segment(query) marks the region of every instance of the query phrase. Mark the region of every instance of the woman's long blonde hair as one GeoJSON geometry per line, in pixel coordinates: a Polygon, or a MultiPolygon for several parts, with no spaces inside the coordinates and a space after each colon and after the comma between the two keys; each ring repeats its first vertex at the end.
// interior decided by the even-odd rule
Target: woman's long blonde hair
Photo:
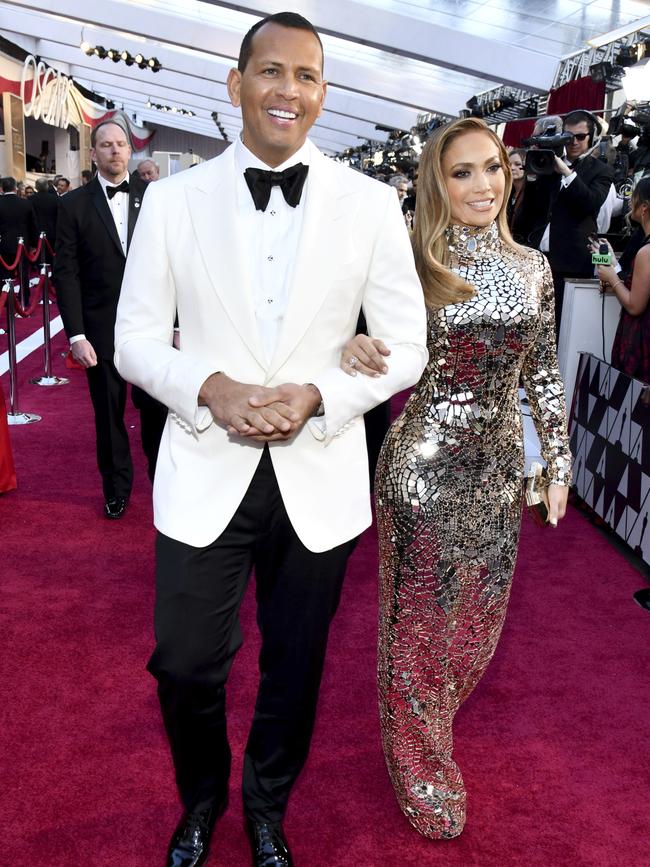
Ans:
{"type": "Polygon", "coordinates": [[[466,133],[479,131],[488,134],[497,146],[501,165],[505,176],[505,185],[503,201],[496,220],[500,237],[509,246],[518,251],[525,249],[514,242],[507,223],[507,207],[512,187],[512,175],[507,151],[501,140],[481,119],[471,117],[457,120],[442,128],[427,142],[420,160],[418,178],[418,189],[412,241],[416,266],[422,285],[427,306],[434,309],[467,300],[476,293],[473,287],[449,270],[449,253],[445,232],[451,220],[451,209],[442,164],[443,156],[452,142],[466,133]]]}

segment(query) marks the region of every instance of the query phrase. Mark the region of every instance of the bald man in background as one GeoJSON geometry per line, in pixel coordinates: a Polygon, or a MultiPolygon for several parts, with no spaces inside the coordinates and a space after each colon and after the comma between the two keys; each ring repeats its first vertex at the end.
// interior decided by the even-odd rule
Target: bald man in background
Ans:
{"type": "Polygon", "coordinates": [[[137,171],[141,179],[146,182],[151,182],[159,180],[160,174],[159,166],[151,159],[146,159],[139,162],[137,166],[137,171]]]}

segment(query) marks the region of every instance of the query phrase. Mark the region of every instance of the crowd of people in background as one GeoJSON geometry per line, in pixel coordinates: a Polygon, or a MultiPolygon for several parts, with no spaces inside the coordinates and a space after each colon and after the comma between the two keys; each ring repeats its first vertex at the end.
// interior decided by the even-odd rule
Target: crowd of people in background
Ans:
{"type": "MultiPolygon", "coordinates": [[[[0,179],[0,258],[9,266],[16,258],[21,237],[27,250],[36,248],[43,232],[52,250],[57,249],[61,207],[66,206],[71,195],[71,180],[61,175],[50,177],[39,177],[33,185],[8,176],[0,179]]],[[[166,411],[142,393],[134,390],[134,400],[140,410],[143,423],[143,443],[150,460],[150,474],[152,478],[161,430],[166,411]]],[[[7,417],[4,396],[0,389],[0,493],[16,489],[16,476],[7,425],[7,417]]],[[[23,308],[29,307],[33,284],[37,281],[26,257],[21,257],[17,270],[6,268],[0,261],[0,281],[19,278],[20,290],[19,298],[23,308]]],[[[116,437],[111,419],[124,414],[119,408],[120,394],[119,389],[115,397],[118,406],[100,408],[98,416],[98,455],[102,455],[103,466],[112,459],[106,457],[106,438],[113,442],[116,437]]],[[[148,183],[159,179],[159,168],[153,159],[139,161],[135,174],[144,189],[148,183]]],[[[94,163],[93,170],[82,170],[80,178],[81,188],[88,189],[96,175],[97,167],[94,163]]],[[[119,293],[121,273],[119,266],[111,281],[115,307],[119,293]]],[[[111,335],[109,348],[105,354],[112,354],[112,329],[114,322],[114,312],[105,325],[111,335]]],[[[73,264],[69,251],[64,251],[57,264],[73,264]]],[[[119,429],[122,433],[122,452],[127,432],[122,423],[119,429]]],[[[89,376],[94,383],[98,376],[93,372],[89,376]]],[[[88,222],[83,230],[87,236],[89,229],[88,222]]],[[[100,270],[104,272],[108,263],[104,262],[100,270]]],[[[58,298],[60,306],[63,300],[59,291],[58,298]]],[[[115,499],[113,494],[106,499],[115,499]]]]}

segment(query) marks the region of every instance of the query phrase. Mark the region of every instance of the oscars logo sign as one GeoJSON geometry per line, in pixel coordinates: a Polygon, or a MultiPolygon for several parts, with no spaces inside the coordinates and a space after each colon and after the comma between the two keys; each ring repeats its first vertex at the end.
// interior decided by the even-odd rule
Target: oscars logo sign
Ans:
{"type": "Polygon", "coordinates": [[[45,65],[43,61],[37,62],[33,55],[28,55],[25,59],[21,80],[21,89],[20,93],[23,104],[25,117],[32,116],[36,119],[42,118],[45,123],[67,129],[69,122],[68,97],[71,85],[71,80],[61,73],[45,65]],[[25,100],[25,86],[30,77],[32,81],[32,93],[29,102],[25,100]]]}

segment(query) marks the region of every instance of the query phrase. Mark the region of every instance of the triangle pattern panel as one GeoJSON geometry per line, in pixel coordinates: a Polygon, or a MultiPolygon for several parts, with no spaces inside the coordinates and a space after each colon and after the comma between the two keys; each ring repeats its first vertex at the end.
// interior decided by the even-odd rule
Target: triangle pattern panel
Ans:
{"type": "Polygon", "coordinates": [[[574,486],[576,493],[650,566],[650,389],[590,354],[581,353],[580,377],[576,384],[571,435],[571,445],[574,461],[574,486]]]}

